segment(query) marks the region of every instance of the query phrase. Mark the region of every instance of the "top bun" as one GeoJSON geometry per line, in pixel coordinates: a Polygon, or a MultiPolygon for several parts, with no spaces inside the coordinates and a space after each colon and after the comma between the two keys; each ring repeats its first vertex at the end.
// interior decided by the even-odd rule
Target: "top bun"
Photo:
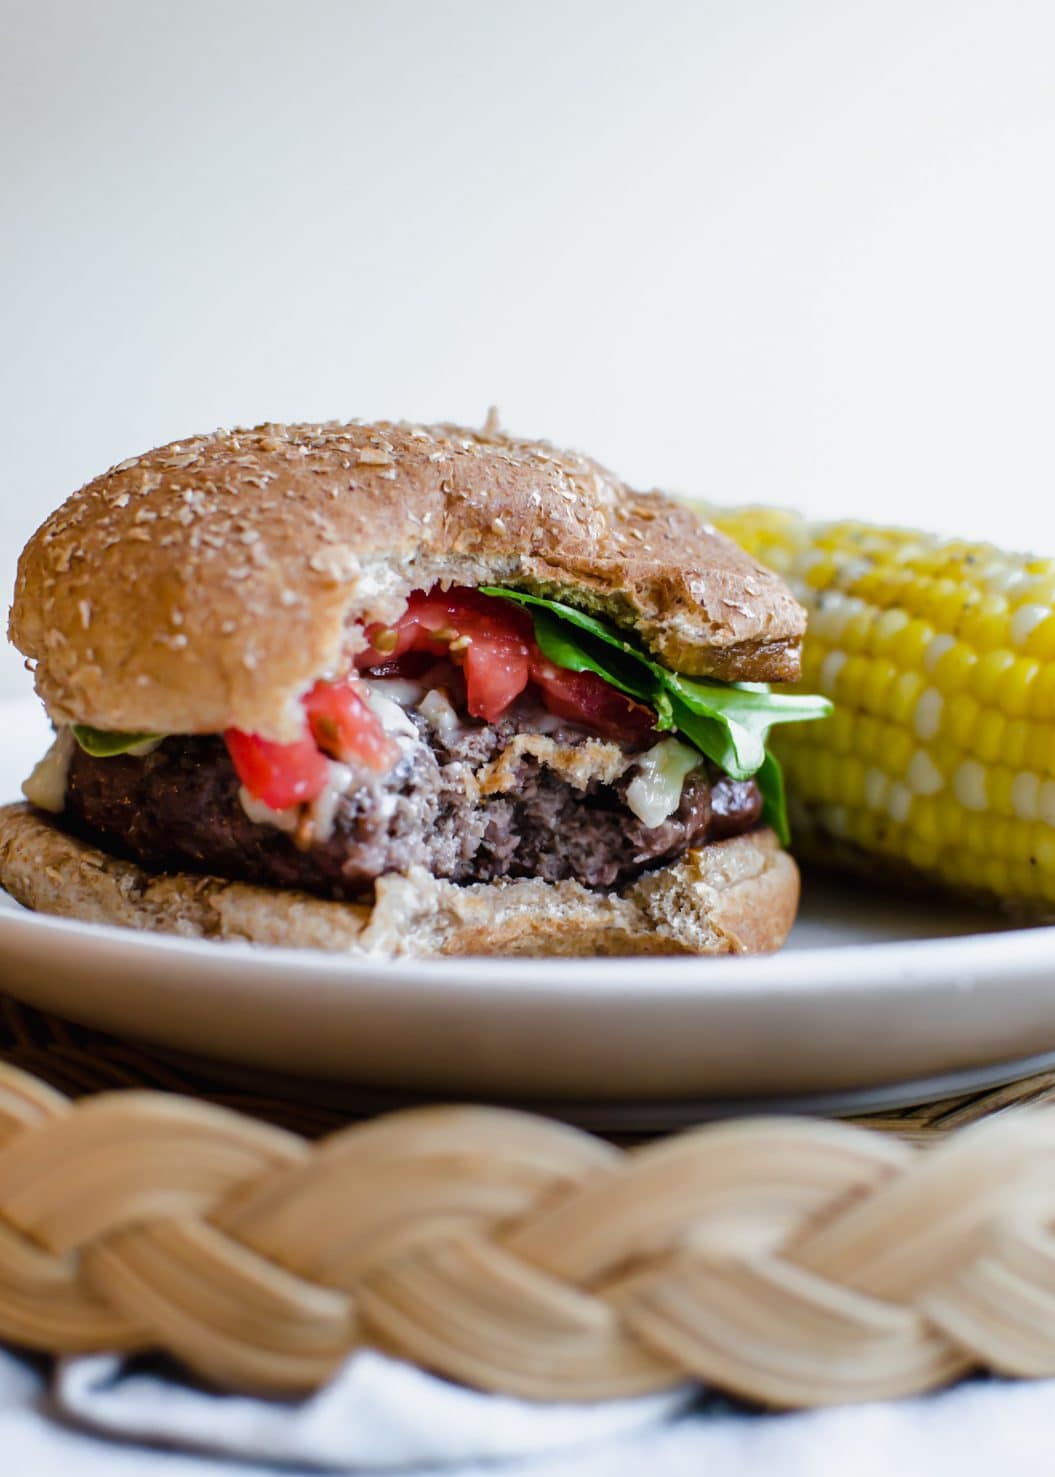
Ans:
{"type": "Polygon", "coordinates": [[[637,494],[589,458],[487,429],[356,422],[260,427],[192,437],[126,460],[70,497],[33,536],[20,558],[10,637],[36,665],[36,687],[54,721],[141,732],[217,732],[231,726],[285,740],[298,735],[302,721],[298,699],[319,676],[341,670],[349,650],[362,645],[354,623],[397,619],[411,590],[436,584],[507,584],[559,598],[633,628],[655,656],[676,670],[728,680],[795,680],[806,616],[781,581],[683,505],[657,493],[637,494]]]}

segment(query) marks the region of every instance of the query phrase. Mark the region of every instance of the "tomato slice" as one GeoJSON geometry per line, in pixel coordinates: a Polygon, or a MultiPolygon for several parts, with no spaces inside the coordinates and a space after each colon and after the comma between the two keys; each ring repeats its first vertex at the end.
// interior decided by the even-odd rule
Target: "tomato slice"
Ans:
{"type": "Polygon", "coordinates": [[[283,744],[230,728],[223,736],[240,781],[252,796],[275,811],[314,800],[326,786],[329,775],[329,763],[310,734],[291,744],[283,744]]]}
{"type": "Polygon", "coordinates": [[[495,722],[527,686],[530,674],[530,650],[523,642],[475,635],[465,652],[463,668],[466,682],[466,705],[469,713],[488,722],[495,722]]]}
{"type": "Polygon", "coordinates": [[[645,741],[654,730],[655,714],[651,709],[638,703],[613,687],[597,674],[589,671],[575,672],[552,663],[540,654],[531,662],[531,676],[538,686],[545,706],[552,712],[593,730],[605,737],[622,742],[645,741]]]}
{"type": "Polygon", "coordinates": [[[406,659],[407,653],[424,651],[436,656],[448,655],[463,668],[467,692],[466,704],[469,714],[493,723],[527,686],[535,646],[530,615],[505,601],[482,595],[478,591],[456,587],[445,592],[437,587],[428,592],[413,592],[405,611],[393,628],[373,624],[366,633],[370,646],[356,657],[358,666],[387,667],[406,659]]]}
{"type": "Polygon", "coordinates": [[[401,618],[390,628],[377,623],[366,630],[369,646],[356,657],[357,665],[385,674],[407,671],[417,654],[448,657],[462,667],[466,684],[466,704],[469,714],[493,723],[524,690],[530,680],[537,684],[549,710],[610,738],[622,741],[644,741],[654,729],[655,715],[651,710],[620,693],[594,672],[572,672],[544,659],[534,638],[534,626],[527,612],[507,601],[483,595],[479,591],[457,587],[443,591],[438,586],[427,592],[413,592],[401,618]]]}
{"type": "Polygon", "coordinates": [[[328,755],[345,762],[358,762],[381,772],[389,769],[398,757],[398,749],[352,683],[347,680],[335,683],[318,681],[303,701],[309,729],[301,739],[286,745],[235,729],[228,729],[223,736],[241,783],[255,799],[277,811],[312,801],[324,790],[329,778],[328,755]]]}
{"type": "Polygon", "coordinates": [[[380,722],[363,697],[355,689],[355,681],[345,680],[335,682],[318,681],[303,700],[311,733],[318,748],[341,762],[359,762],[378,772],[384,772],[391,768],[399,756],[398,746],[385,732],[380,722]]]}

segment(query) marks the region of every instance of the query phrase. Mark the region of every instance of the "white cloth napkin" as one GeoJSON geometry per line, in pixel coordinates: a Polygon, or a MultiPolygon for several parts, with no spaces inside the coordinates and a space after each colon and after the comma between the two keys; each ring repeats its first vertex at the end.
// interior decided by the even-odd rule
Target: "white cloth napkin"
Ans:
{"type": "Polygon", "coordinates": [[[287,1405],[205,1393],[108,1357],[68,1361],[57,1369],[50,1391],[40,1372],[0,1351],[0,1471],[13,1477],[276,1477],[276,1473],[388,1473],[401,1466],[407,1477],[630,1477],[891,1477],[931,1477],[947,1473],[962,1477],[1050,1477],[1055,1470],[1055,1381],[1017,1383],[983,1379],[919,1399],[788,1415],[749,1414],[719,1399],[686,1403],[686,1394],[601,1407],[555,1409],[472,1394],[373,1354],[356,1357],[329,1388],[311,1401],[287,1405]],[[237,1465],[206,1452],[241,1458],[237,1465]],[[520,1458],[496,1467],[496,1457],[520,1458]],[[119,1439],[102,1441],[89,1430],[119,1439]]]}
{"type": "Polygon", "coordinates": [[[408,1365],[369,1351],[354,1355],[330,1384],[303,1402],[280,1402],[212,1393],[105,1355],[69,1360],[58,1365],[52,1392],[63,1414],[99,1431],[279,1463],[307,1465],[325,1471],[382,1471],[524,1456],[618,1437],[669,1418],[695,1398],[693,1385],[643,1398],[582,1405],[541,1404],[483,1394],[447,1382],[408,1365]]]}

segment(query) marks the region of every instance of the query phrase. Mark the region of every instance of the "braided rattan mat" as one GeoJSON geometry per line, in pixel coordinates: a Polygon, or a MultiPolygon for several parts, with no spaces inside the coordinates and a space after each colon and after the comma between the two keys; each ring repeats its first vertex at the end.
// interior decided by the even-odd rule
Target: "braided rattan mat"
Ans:
{"type": "Polygon", "coordinates": [[[304,1104],[275,1090],[279,1081],[134,1046],[3,1000],[0,1035],[0,1340],[52,1352],[161,1349],[220,1386],[290,1395],[315,1389],[359,1346],[382,1348],[456,1380],[533,1399],[587,1400],[660,1390],[691,1376],[744,1397],[789,1406],[891,1397],[933,1389],[978,1366],[1021,1377],[1055,1374],[1055,1111],[1000,1111],[1055,1099],[1055,1075],[852,1125],[807,1118],[723,1122],[627,1149],[545,1118],[481,1105],[384,1113],[370,1122],[351,1121],[394,1104],[364,1097],[304,1104]]]}

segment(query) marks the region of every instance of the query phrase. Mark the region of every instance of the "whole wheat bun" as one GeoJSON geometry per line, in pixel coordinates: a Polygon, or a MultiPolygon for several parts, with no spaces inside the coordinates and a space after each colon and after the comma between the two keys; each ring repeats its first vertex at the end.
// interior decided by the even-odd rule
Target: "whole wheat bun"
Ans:
{"type": "Polygon", "coordinates": [[[68,835],[38,812],[20,804],[0,808],[0,885],[25,907],[59,916],[193,937],[321,949],[360,957],[404,955],[590,955],[763,953],[781,947],[797,912],[799,881],[795,863],[765,828],[688,852],[677,861],[643,876],[617,894],[596,893],[573,881],[550,883],[536,879],[458,886],[419,871],[379,878],[373,905],[319,900],[302,893],[185,874],[152,875],[68,835]]]}
{"type": "Polygon", "coordinates": [[[220,431],[162,447],[121,463],[73,495],[34,535],[20,559],[10,637],[35,666],[37,689],[55,723],[77,721],[105,729],[167,733],[215,733],[231,726],[281,739],[297,737],[303,719],[297,700],[319,676],[341,669],[358,637],[353,623],[396,619],[410,590],[444,584],[505,583],[563,598],[633,628],[660,660],[680,671],[727,680],[794,680],[806,616],[782,583],[683,505],[659,494],[636,494],[591,459],[538,442],[444,425],[331,423],[220,431]]]}

